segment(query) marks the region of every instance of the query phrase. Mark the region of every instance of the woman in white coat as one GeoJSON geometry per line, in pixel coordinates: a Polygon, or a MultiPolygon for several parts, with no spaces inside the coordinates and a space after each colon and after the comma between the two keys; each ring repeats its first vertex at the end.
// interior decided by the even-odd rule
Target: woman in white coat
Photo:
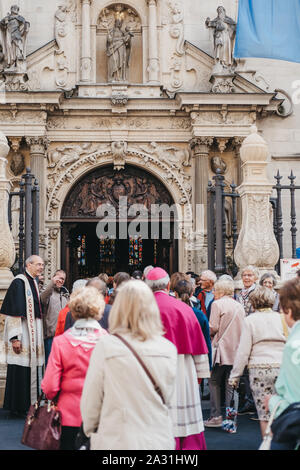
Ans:
{"type": "Polygon", "coordinates": [[[174,450],[175,442],[172,430],[172,423],[169,411],[175,390],[177,351],[174,345],[163,337],[163,330],[159,310],[152,292],[144,282],[137,280],[130,280],[120,287],[109,316],[109,335],[97,344],[92,354],[86,378],[81,401],[81,409],[84,433],[91,438],[91,450],[174,450]],[[124,338],[137,353],[145,364],[161,392],[162,398],[156,390],[151,380],[133,353],[115,334],[124,338]]]}

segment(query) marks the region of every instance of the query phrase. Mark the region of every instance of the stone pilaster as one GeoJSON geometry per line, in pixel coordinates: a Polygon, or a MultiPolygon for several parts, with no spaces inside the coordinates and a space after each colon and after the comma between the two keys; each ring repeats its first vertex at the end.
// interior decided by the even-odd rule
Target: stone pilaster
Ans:
{"type": "Polygon", "coordinates": [[[148,42],[148,52],[149,56],[148,61],[148,79],[149,83],[154,84],[159,84],[159,63],[158,42],[157,19],[157,0],[147,0],[148,4],[149,12],[149,19],[148,42]]]}
{"type": "MultiPolygon", "coordinates": [[[[40,136],[38,137],[27,137],[26,142],[29,147],[30,153],[30,162],[31,172],[37,180],[39,185],[39,198],[40,206],[39,210],[40,230],[40,249],[46,249],[42,241],[45,237],[46,231],[45,224],[45,220],[47,197],[47,176],[46,172],[47,160],[47,155],[48,139],[44,136],[40,136]]],[[[41,253],[42,258],[44,253],[41,253]]]]}
{"type": "MultiPolygon", "coordinates": [[[[267,166],[268,148],[266,143],[263,138],[258,135],[257,129],[254,125],[251,130],[251,134],[245,139],[241,147],[240,152],[242,164],[242,183],[237,189],[241,197],[242,207],[242,224],[234,255],[235,261],[240,270],[247,265],[253,265],[257,267],[261,274],[267,271],[273,272],[276,276],[274,269],[279,257],[279,248],[274,234],[272,222],[270,218],[270,197],[272,193],[272,185],[267,176],[267,166]]],[[[240,279],[239,273],[236,280],[240,279]]]]}
{"type": "Polygon", "coordinates": [[[91,82],[91,64],[92,62],[91,55],[91,4],[92,0],[82,0],[82,22],[81,57],[81,82],[91,82]]]}
{"type": "Polygon", "coordinates": [[[6,138],[3,133],[0,133],[0,302],[2,301],[8,287],[13,279],[13,275],[10,269],[15,260],[15,248],[13,239],[8,222],[8,201],[9,193],[11,189],[11,185],[6,176],[6,169],[7,161],[6,157],[9,151],[9,146],[6,138]]]}
{"type": "Polygon", "coordinates": [[[194,258],[195,271],[199,272],[207,267],[207,190],[209,175],[209,153],[210,147],[213,143],[213,137],[205,136],[201,136],[199,137],[195,137],[190,141],[190,145],[193,155],[194,180],[193,211],[195,240],[197,240],[197,247],[194,258]]]}

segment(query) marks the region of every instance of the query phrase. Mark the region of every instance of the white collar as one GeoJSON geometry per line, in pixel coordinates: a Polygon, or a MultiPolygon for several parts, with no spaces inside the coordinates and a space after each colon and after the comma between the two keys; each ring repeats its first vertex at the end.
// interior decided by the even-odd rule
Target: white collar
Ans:
{"type": "Polygon", "coordinates": [[[89,319],[80,319],[76,320],[72,328],[73,328],[76,330],[83,329],[87,329],[87,328],[91,329],[95,329],[100,330],[101,328],[101,327],[98,321],[92,318],[87,318],[89,319]]]}

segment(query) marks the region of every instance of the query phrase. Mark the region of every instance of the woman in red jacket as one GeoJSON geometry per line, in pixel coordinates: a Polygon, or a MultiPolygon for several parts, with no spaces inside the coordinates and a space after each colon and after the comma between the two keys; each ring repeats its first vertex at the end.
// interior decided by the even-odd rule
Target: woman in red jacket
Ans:
{"type": "Polygon", "coordinates": [[[69,305],[70,310],[75,320],[73,327],[68,330],[63,334],[54,338],[53,344],[49,358],[44,378],[41,385],[42,389],[45,394],[47,399],[52,400],[59,394],[58,401],[58,408],[61,413],[62,427],[61,446],[61,450],[74,450],[74,442],[82,421],[80,409],[80,401],[85,378],[88,367],[91,354],[96,344],[100,337],[107,334],[106,330],[102,329],[98,322],[103,314],[105,305],[104,298],[95,287],[84,287],[71,294],[69,305]]]}

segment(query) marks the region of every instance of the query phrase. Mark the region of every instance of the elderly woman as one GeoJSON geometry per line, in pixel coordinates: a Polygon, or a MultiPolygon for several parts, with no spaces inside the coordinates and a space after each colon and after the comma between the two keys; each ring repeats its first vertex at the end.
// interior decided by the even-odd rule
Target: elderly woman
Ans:
{"type": "Polygon", "coordinates": [[[274,302],[274,293],[269,289],[259,285],[250,295],[249,297],[254,313],[246,317],[244,323],[241,337],[232,370],[230,375],[229,382],[232,386],[237,386],[239,379],[242,375],[245,367],[248,366],[250,385],[260,422],[262,435],[263,435],[269,418],[269,414],[265,408],[264,399],[267,394],[273,394],[275,382],[277,378],[282,360],[283,349],[286,342],[286,338],[283,324],[281,316],[272,310],[274,302]]]}
{"type": "Polygon", "coordinates": [[[195,292],[195,296],[196,296],[200,303],[200,307],[203,312],[209,320],[211,311],[211,307],[214,300],[214,296],[213,289],[214,285],[217,280],[217,276],[214,272],[209,270],[204,270],[201,274],[199,281],[199,286],[201,287],[196,288],[195,292]]]}
{"type": "Polygon", "coordinates": [[[273,311],[280,312],[280,304],[279,295],[274,289],[276,285],[276,280],[275,276],[271,273],[267,272],[261,276],[259,283],[259,285],[266,287],[272,290],[273,293],[275,298],[274,304],[272,308],[273,311]]]}
{"type": "MultiPolygon", "coordinates": [[[[276,406],[278,406],[275,416],[276,418],[284,412],[292,405],[300,402],[300,283],[298,277],[285,283],[280,290],[280,294],[281,304],[286,323],[291,329],[288,339],[283,352],[283,359],[278,378],[275,384],[275,393],[272,397],[268,395],[265,400],[266,405],[272,412],[276,406]]],[[[299,430],[297,436],[297,428],[294,426],[294,435],[287,440],[284,435],[281,436],[274,432],[271,446],[271,450],[292,450],[296,448],[297,441],[299,441],[299,430]]],[[[284,430],[280,429],[281,433],[284,430]]],[[[298,428],[300,427],[300,422],[298,428]]]]}
{"type": "Polygon", "coordinates": [[[91,438],[91,450],[154,450],[165,449],[174,450],[175,444],[172,428],[172,422],[169,409],[175,389],[175,384],[177,361],[177,352],[175,346],[165,338],[158,307],[151,289],[142,280],[131,280],[120,286],[109,316],[109,330],[112,334],[102,339],[96,346],[92,355],[84,386],[81,403],[84,433],[91,438]],[[146,365],[161,393],[160,395],[132,351],[123,343],[122,338],[126,340],[146,365]]]}
{"type": "Polygon", "coordinates": [[[257,281],[259,276],[258,271],[254,266],[249,265],[243,268],[241,272],[241,276],[243,284],[243,288],[237,297],[237,301],[241,303],[245,310],[246,316],[253,312],[253,308],[251,302],[249,301],[249,297],[251,293],[257,286],[257,281]]]}
{"type": "Polygon", "coordinates": [[[221,413],[221,388],[223,381],[225,384],[225,396],[226,406],[230,406],[233,391],[232,387],[228,384],[228,380],[236,354],[240,339],[245,313],[242,305],[233,299],[234,291],[234,283],[227,280],[222,281],[217,281],[214,286],[214,294],[215,300],[212,305],[209,324],[212,341],[212,348],[215,352],[213,359],[213,369],[209,380],[210,398],[210,418],[204,422],[206,427],[221,427],[223,420],[221,413]]]}
{"type": "Polygon", "coordinates": [[[75,322],[73,326],[63,334],[54,338],[53,344],[49,358],[44,378],[41,385],[42,389],[45,394],[47,399],[52,400],[59,394],[57,406],[61,413],[62,427],[61,446],[61,450],[75,450],[75,440],[77,433],[80,428],[82,420],[80,410],[80,402],[82,390],[90,358],[92,351],[100,337],[108,333],[101,327],[98,322],[103,314],[105,306],[104,298],[95,287],[85,287],[74,291],[71,295],[69,303],[69,307],[75,322]]]}

